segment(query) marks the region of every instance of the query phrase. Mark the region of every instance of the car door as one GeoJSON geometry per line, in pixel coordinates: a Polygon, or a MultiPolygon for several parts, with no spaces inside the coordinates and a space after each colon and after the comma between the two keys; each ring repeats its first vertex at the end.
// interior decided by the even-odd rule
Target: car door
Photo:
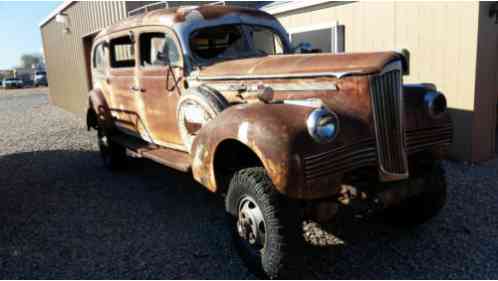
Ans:
{"type": "Polygon", "coordinates": [[[137,95],[137,107],[139,114],[145,125],[140,135],[150,137],[150,141],[156,144],[166,147],[179,150],[185,150],[182,143],[176,119],[176,108],[180,95],[179,85],[183,85],[183,62],[178,42],[176,37],[172,31],[163,27],[150,27],[141,29],[138,41],[139,47],[139,62],[137,77],[137,83],[136,87],[140,89],[140,94],[137,95]]]}
{"type": "Polygon", "coordinates": [[[136,109],[136,100],[137,90],[134,86],[136,71],[136,43],[132,32],[125,32],[114,35],[109,41],[110,65],[109,74],[106,80],[111,93],[108,98],[111,113],[119,130],[129,134],[138,136],[139,129],[142,123],[136,109]]]}

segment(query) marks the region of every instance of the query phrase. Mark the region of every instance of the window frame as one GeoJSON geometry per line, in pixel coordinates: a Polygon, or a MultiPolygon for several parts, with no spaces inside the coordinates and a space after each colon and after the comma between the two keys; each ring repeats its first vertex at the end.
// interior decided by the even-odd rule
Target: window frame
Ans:
{"type": "Polygon", "coordinates": [[[138,64],[137,57],[138,57],[137,52],[138,54],[136,45],[137,41],[135,34],[136,33],[134,30],[130,30],[126,33],[119,33],[114,36],[110,37],[107,42],[108,42],[109,56],[109,60],[108,64],[110,69],[117,70],[132,69],[136,68],[138,64]],[[133,60],[134,64],[133,66],[129,66],[117,67],[113,65],[113,62],[115,53],[114,46],[112,42],[121,38],[129,37],[130,36],[129,32],[132,32],[134,36],[135,40],[131,41],[131,45],[133,49],[133,60]]]}
{"type": "Polygon", "coordinates": [[[109,59],[106,57],[107,51],[106,52],[107,46],[106,48],[107,41],[101,41],[96,44],[95,45],[92,52],[91,63],[91,70],[97,72],[102,73],[106,70],[109,59]],[[96,55],[97,50],[100,46],[104,52],[103,57],[102,57],[104,60],[102,68],[98,68],[95,63],[96,55]]]}
{"type": "Polygon", "coordinates": [[[182,46],[180,42],[176,33],[171,28],[164,26],[141,26],[139,32],[138,30],[137,35],[138,40],[136,40],[138,48],[136,52],[136,58],[138,61],[137,67],[141,70],[150,70],[168,68],[180,68],[185,70],[184,54],[182,46]],[[179,54],[179,60],[178,65],[174,66],[170,65],[150,65],[148,66],[142,65],[141,61],[142,57],[140,45],[142,36],[144,34],[148,34],[150,33],[162,33],[166,36],[170,36],[170,37],[174,42],[179,54]]]}

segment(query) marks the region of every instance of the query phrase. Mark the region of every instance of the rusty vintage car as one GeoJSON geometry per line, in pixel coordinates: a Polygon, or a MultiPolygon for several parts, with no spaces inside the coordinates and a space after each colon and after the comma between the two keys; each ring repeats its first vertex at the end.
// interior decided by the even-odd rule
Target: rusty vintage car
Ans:
{"type": "Polygon", "coordinates": [[[440,160],[444,159],[452,137],[452,128],[445,97],[433,85],[403,85],[403,76],[408,70],[408,59],[395,51],[350,54],[302,53],[307,49],[292,47],[287,32],[274,17],[262,11],[245,8],[224,6],[197,6],[155,10],[131,17],[107,28],[97,35],[92,50],[92,85],[87,116],[87,127],[96,129],[102,158],[107,167],[114,169],[121,167],[130,156],[147,158],[175,169],[192,174],[194,179],[211,191],[225,196],[228,224],[234,232],[234,241],[248,265],[272,278],[284,276],[303,255],[302,221],[306,219],[325,221],[333,219],[339,209],[348,208],[361,215],[380,209],[392,222],[403,225],[422,223],[435,215],[446,204],[446,181],[440,160]]]}

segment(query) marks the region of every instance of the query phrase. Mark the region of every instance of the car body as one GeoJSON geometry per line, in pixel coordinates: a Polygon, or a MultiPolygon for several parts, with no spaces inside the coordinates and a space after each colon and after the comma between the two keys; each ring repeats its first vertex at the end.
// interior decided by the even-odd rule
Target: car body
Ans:
{"type": "Polygon", "coordinates": [[[35,87],[42,86],[48,86],[47,74],[46,71],[42,71],[38,70],[39,71],[35,71],[33,79],[33,84],[35,87]]]}
{"type": "MultiPolygon", "coordinates": [[[[403,85],[403,75],[409,68],[406,57],[395,51],[343,54],[296,54],[286,31],[274,17],[259,10],[224,6],[201,6],[158,10],[129,18],[106,29],[97,35],[92,51],[92,90],[89,94],[87,126],[99,130],[99,145],[108,166],[116,166],[122,146],[135,156],[148,158],[173,168],[192,173],[194,179],[211,191],[227,195],[227,212],[237,218],[235,226],[242,240],[251,241],[272,240],[272,234],[262,234],[250,226],[255,220],[266,226],[274,213],[262,210],[277,208],[272,200],[302,201],[300,212],[316,217],[331,213],[331,204],[348,204],[358,198],[381,202],[382,207],[400,204],[413,195],[427,193],[424,187],[404,184],[416,178],[432,181],[433,170],[438,180],[444,178],[437,162],[444,159],[452,137],[452,128],[444,96],[431,85],[403,85]],[[256,212],[250,207],[262,205],[256,212]],[[246,182],[253,182],[254,189],[248,186],[246,182]]],[[[269,277],[280,277],[282,272],[271,262],[257,262],[269,277]]],[[[283,256],[280,246],[273,249],[260,245],[258,252],[261,256],[283,256]]],[[[443,193],[438,191],[438,202],[443,193]]],[[[299,234],[292,239],[299,240],[299,234]]]]}
{"type": "Polygon", "coordinates": [[[3,88],[7,89],[22,88],[24,84],[22,80],[14,78],[7,78],[9,79],[4,79],[2,84],[3,88]]]}

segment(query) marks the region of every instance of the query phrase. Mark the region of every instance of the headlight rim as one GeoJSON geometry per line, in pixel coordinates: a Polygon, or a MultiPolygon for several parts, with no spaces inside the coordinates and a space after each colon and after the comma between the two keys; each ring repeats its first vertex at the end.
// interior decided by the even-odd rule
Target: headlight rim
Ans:
{"type": "Polygon", "coordinates": [[[308,133],[313,140],[319,144],[323,144],[332,142],[336,139],[339,134],[340,128],[340,124],[338,116],[336,113],[324,106],[320,106],[322,107],[316,108],[310,112],[306,120],[306,124],[308,133]],[[331,137],[320,136],[318,133],[319,132],[318,127],[319,121],[323,118],[328,116],[332,117],[334,121],[335,119],[334,125],[335,127],[333,136],[331,137]]]}
{"type": "Polygon", "coordinates": [[[425,108],[429,116],[434,119],[438,119],[442,117],[448,112],[447,101],[445,95],[437,91],[428,91],[424,96],[424,102],[425,108]],[[442,110],[437,110],[437,112],[435,107],[438,99],[442,99],[442,100],[444,104],[444,109],[442,110]]]}

